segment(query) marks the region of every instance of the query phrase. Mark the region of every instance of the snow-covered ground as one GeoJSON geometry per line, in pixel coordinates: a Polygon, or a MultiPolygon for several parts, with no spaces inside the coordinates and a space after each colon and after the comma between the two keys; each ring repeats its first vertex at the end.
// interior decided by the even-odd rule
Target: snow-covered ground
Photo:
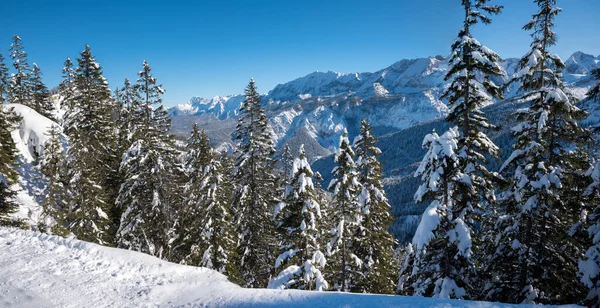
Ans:
{"type": "Polygon", "coordinates": [[[512,307],[508,305],[493,303],[431,299],[427,298],[286,290],[244,289],[227,281],[226,277],[212,270],[169,263],[141,253],[106,247],[81,241],[11,228],[0,228],[0,307],[314,307],[512,307]]]}

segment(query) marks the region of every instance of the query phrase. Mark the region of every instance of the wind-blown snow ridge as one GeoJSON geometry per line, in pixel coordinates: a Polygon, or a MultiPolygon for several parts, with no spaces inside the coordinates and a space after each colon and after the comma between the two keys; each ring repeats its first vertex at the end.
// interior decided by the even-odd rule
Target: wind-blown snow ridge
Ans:
{"type": "Polygon", "coordinates": [[[227,281],[226,277],[212,270],[169,263],[141,253],[102,246],[77,240],[11,228],[0,228],[0,284],[2,288],[0,295],[0,307],[7,307],[285,307],[479,307],[513,307],[509,305],[495,303],[430,299],[415,297],[351,294],[290,290],[244,289],[227,281]]]}

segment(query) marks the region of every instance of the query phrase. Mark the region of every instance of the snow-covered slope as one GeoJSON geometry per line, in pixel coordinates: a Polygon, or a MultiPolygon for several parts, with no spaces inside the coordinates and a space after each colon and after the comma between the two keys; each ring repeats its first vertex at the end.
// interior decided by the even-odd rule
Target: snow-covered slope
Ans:
{"type": "Polygon", "coordinates": [[[19,182],[13,189],[17,190],[17,200],[20,206],[19,210],[14,217],[24,220],[27,224],[37,224],[41,213],[41,208],[40,204],[44,195],[43,191],[46,185],[42,175],[37,164],[39,159],[43,154],[43,147],[48,138],[47,132],[53,125],[57,125],[55,122],[41,115],[31,108],[20,104],[8,104],[3,108],[12,108],[22,119],[17,129],[12,132],[12,136],[19,154],[18,164],[19,182]]]}
{"type": "Polygon", "coordinates": [[[212,270],[169,263],[141,253],[106,247],[72,239],[9,228],[0,228],[0,302],[0,307],[187,307],[513,307],[506,304],[394,296],[353,294],[288,290],[244,289],[227,281],[226,277],[212,270]]]}

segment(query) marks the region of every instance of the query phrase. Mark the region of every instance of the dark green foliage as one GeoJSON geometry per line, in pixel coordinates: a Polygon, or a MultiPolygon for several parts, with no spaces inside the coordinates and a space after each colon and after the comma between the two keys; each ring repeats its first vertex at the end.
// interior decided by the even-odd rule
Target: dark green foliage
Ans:
{"type": "Polygon", "coordinates": [[[67,237],[70,233],[66,227],[66,219],[68,216],[68,206],[67,181],[64,163],[66,162],[66,156],[63,150],[63,142],[60,131],[59,126],[52,126],[48,132],[48,139],[44,146],[44,153],[43,160],[41,164],[41,171],[46,177],[48,184],[45,190],[45,200],[42,206],[43,210],[38,227],[41,231],[67,237]],[[48,230],[47,220],[54,220],[53,224],[48,230]]]}
{"type": "Polygon", "coordinates": [[[363,216],[363,221],[356,235],[357,255],[363,262],[363,275],[359,280],[356,288],[357,292],[393,294],[396,288],[398,270],[398,265],[393,255],[394,237],[388,230],[393,220],[390,213],[391,207],[387,200],[382,181],[382,169],[377,157],[382,153],[377,146],[377,139],[372,134],[372,126],[366,119],[361,122],[359,138],[355,141],[357,159],[358,181],[361,185],[362,189],[359,200],[363,216]]]}
{"type": "Polygon", "coordinates": [[[13,37],[13,42],[10,47],[11,57],[15,71],[10,80],[9,91],[9,102],[12,103],[22,104],[31,107],[33,91],[31,81],[31,70],[27,58],[27,54],[24,49],[21,38],[16,33],[13,37]]]}
{"type": "Polygon", "coordinates": [[[328,218],[331,222],[330,242],[327,247],[328,267],[326,271],[326,279],[334,290],[347,292],[355,289],[362,274],[362,262],[356,254],[355,236],[358,232],[362,217],[357,197],[360,190],[355,162],[355,154],[347,138],[347,131],[340,138],[339,148],[335,158],[336,166],[333,171],[333,179],[328,188],[334,194],[328,218]]]}
{"type": "Polygon", "coordinates": [[[232,202],[232,209],[235,216],[236,231],[239,237],[237,250],[238,254],[237,266],[241,269],[242,287],[266,287],[272,272],[272,266],[276,252],[275,232],[272,222],[272,212],[277,200],[277,191],[272,170],[275,163],[273,159],[275,152],[275,147],[273,143],[273,133],[268,123],[267,118],[260,104],[260,95],[257,93],[254,80],[251,80],[245,91],[245,99],[240,109],[240,116],[235,133],[235,138],[238,144],[235,154],[234,196],[232,202]]]}
{"type": "Polygon", "coordinates": [[[54,119],[54,106],[50,99],[49,91],[48,90],[42,79],[42,74],[40,69],[34,62],[33,67],[31,74],[32,101],[30,103],[32,108],[42,115],[50,119],[54,119]]]}
{"type": "Polygon", "coordinates": [[[558,57],[551,54],[548,49],[556,43],[556,36],[552,30],[555,16],[560,12],[555,0],[536,0],[539,10],[525,26],[524,30],[532,30],[532,48],[520,61],[520,71],[514,79],[521,82],[521,99],[530,103],[529,107],[516,113],[519,124],[512,129],[516,138],[513,153],[505,162],[502,168],[510,182],[497,209],[498,219],[494,227],[495,237],[491,243],[493,248],[486,271],[491,274],[492,282],[486,289],[486,298],[515,303],[528,302],[560,304],[580,301],[583,293],[581,283],[576,276],[577,264],[583,253],[579,241],[580,237],[573,226],[579,222],[583,207],[582,191],[586,184],[580,176],[587,167],[587,154],[576,149],[590,137],[589,132],[577,124],[585,116],[585,112],[576,107],[576,100],[567,93],[561,80],[564,64],[558,57]]]}
{"type": "Polygon", "coordinates": [[[17,183],[18,175],[16,168],[18,155],[11,133],[16,127],[20,119],[12,110],[3,105],[0,105],[0,225],[15,225],[20,224],[10,217],[10,216],[16,212],[18,208],[18,204],[14,200],[16,193],[10,186],[17,183]]]}

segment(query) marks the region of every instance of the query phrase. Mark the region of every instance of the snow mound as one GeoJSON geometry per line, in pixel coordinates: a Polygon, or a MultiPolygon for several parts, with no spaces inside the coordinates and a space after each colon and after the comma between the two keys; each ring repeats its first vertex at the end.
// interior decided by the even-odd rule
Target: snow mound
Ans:
{"type": "Polygon", "coordinates": [[[212,270],[170,263],[141,253],[102,246],[73,239],[10,228],[0,228],[0,284],[2,288],[0,295],[0,307],[7,307],[284,307],[513,307],[505,304],[410,297],[288,290],[244,289],[227,281],[226,277],[212,270]]]}
{"type": "Polygon", "coordinates": [[[13,108],[16,113],[23,118],[22,119],[19,128],[11,133],[16,144],[17,149],[25,161],[25,162],[30,163],[36,160],[42,153],[44,143],[49,139],[46,133],[53,125],[57,125],[55,122],[41,115],[31,108],[20,104],[8,104],[6,108],[13,108]]]}

